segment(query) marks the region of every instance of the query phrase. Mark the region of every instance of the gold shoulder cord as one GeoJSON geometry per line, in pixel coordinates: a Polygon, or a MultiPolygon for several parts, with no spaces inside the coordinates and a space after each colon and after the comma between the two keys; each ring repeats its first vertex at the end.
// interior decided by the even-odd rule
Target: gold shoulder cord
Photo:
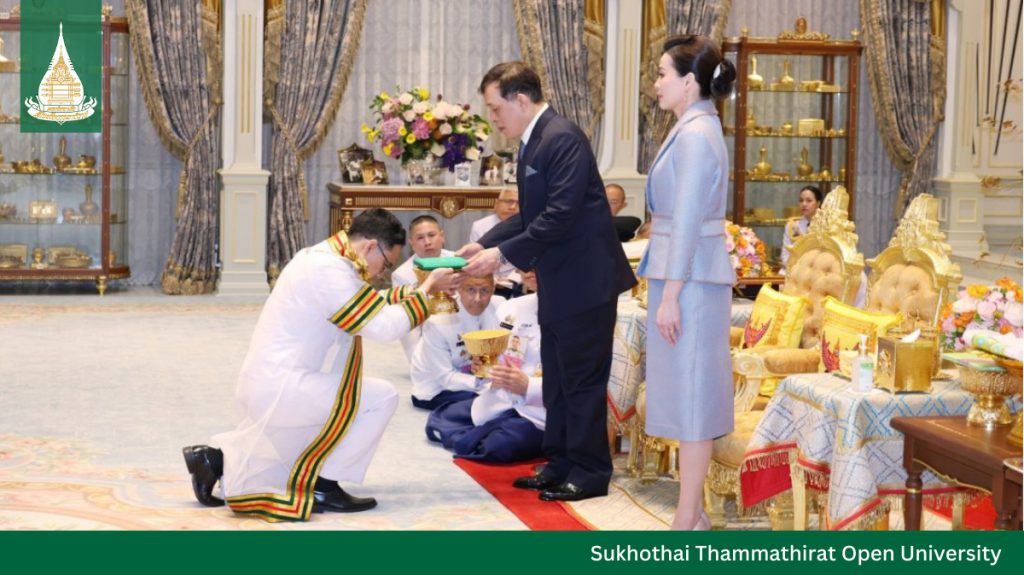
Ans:
{"type": "Polygon", "coordinates": [[[360,277],[365,282],[370,283],[371,278],[368,273],[366,261],[358,256],[355,251],[351,246],[347,235],[343,230],[331,238],[330,244],[335,251],[340,255],[351,261],[360,277]]]}

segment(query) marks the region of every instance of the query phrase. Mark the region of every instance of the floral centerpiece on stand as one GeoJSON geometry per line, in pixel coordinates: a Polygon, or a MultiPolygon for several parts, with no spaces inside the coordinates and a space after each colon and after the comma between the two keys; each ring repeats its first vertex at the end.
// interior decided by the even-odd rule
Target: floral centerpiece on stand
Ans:
{"type": "Polygon", "coordinates": [[[970,328],[994,331],[1003,334],[1013,333],[1017,338],[1024,335],[1022,327],[1022,287],[1010,278],[1002,278],[993,285],[972,284],[961,290],[956,301],[951,304],[946,304],[940,312],[939,324],[943,349],[961,351],[968,347],[963,338],[964,332],[970,328]]]}
{"type": "Polygon", "coordinates": [[[726,221],[726,246],[732,264],[739,278],[770,275],[771,269],[767,262],[766,252],[764,244],[757,236],[752,229],[726,221]]]}
{"type": "Polygon", "coordinates": [[[363,124],[362,131],[371,143],[377,144],[386,156],[397,159],[405,166],[413,162],[436,163],[452,172],[458,164],[479,159],[482,146],[491,132],[491,126],[479,115],[470,113],[468,105],[453,104],[438,97],[436,102],[429,101],[430,93],[426,88],[416,87],[407,91],[396,90],[395,94],[382,92],[376,96],[370,106],[375,119],[373,126],[363,124]]]}

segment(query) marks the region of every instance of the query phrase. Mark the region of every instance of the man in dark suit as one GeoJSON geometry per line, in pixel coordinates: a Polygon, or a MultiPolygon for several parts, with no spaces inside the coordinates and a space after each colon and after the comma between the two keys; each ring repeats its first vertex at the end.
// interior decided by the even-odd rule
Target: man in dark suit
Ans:
{"type": "Polygon", "coordinates": [[[639,218],[632,216],[618,216],[619,212],[627,206],[625,190],[618,184],[606,184],[605,190],[610,208],[613,216],[613,222],[617,236],[621,242],[626,242],[634,239],[635,233],[642,223],[639,218]]]}
{"type": "Polygon", "coordinates": [[[521,139],[517,176],[520,213],[500,223],[478,241],[463,247],[457,254],[472,258],[464,271],[471,274],[488,274],[507,260],[520,269],[537,271],[544,404],[547,414],[543,448],[549,463],[535,475],[516,479],[515,487],[539,490],[541,500],[573,501],[606,494],[612,471],[606,428],[606,399],[618,295],[637,283],[615,233],[602,181],[589,143],[583,131],[551,109],[543,99],[538,74],[522,62],[496,64],[484,77],[480,86],[492,123],[507,137],[521,139]]]}

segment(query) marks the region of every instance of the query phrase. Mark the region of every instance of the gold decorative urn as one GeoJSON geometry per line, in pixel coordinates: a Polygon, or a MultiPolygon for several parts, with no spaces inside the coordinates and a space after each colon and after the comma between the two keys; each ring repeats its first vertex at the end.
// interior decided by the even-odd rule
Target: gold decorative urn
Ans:
{"type": "Polygon", "coordinates": [[[507,348],[511,332],[506,329],[493,329],[489,330],[480,330],[466,333],[461,336],[467,350],[474,360],[479,360],[479,364],[475,361],[473,372],[477,377],[488,378],[490,374],[490,369],[495,363],[497,359],[507,348]]]}
{"type": "MultiPolygon", "coordinates": [[[[442,290],[428,292],[428,305],[431,315],[446,314],[456,314],[459,310],[458,304],[454,298],[446,292],[442,290]]],[[[425,270],[413,265],[413,269],[419,284],[422,284],[430,274],[432,270],[425,270]]]]}
{"type": "Polygon", "coordinates": [[[1009,371],[986,371],[972,368],[962,365],[958,365],[962,388],[973,395],[975,399],[975,403],[971,408],[967,416],[967,424],[992,429],[997,426],[1008,425],[1014,422],[1006,405],[1006,398],[1021,393],[1022,383],[1020,367],[1017,367],[1016,375],[1009,371]]]}

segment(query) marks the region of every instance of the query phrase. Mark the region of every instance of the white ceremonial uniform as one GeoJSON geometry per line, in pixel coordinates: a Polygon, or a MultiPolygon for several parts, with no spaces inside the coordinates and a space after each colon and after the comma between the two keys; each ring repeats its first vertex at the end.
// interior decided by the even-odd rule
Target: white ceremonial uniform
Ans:
{"type": "Polygon", "coordinates": [[[471,316],[461,305],[458,314],[435,315],[423,325],[423,333],[410,362],[410,375],[412,382],[412,395],[419,400],[427,402],[443,391],[478,391],[483,383],[470,372],[471,359],[461,340],[461,335],[473,331],[498,328],[497,306],[505,300],[493,295],[488,306],[479,316],[471,316]]]}
{"type": "Polygon", "coordinates": [[[501,389],[486,388],[472,403],[471,414],[474,425],[481,426],[509,409],[514,409],[522,417],[528,420],[538,429],[543,430],[545,425],[545,412],[542,395],[541,337],[537,314],[538,300],[535,293],[505,301],[497,308],[497,316],[501,327],[511,330],[509,347],[503,356],[512,366],[517,367],[528,375],[529,380],[526,397],[501,389]]]}
{"type": "Polygon", "coordinates": [[[214,436],[210,443],[224,452],[224,472],[221,483],[227,503],[236,512],[253,514],[269,520],[307,520],[312,507],[313,483],[318,475],[335,480],[361,483],[386,425],[396,408],[398,396],[391,384],[381,379],[362,378],[362,335],[376,341],[394,341],[427,318],[426,297],[408,287],[378,292],[361,279],[352,261],[344,257],[346,242],[344,232],[297,253],[283,270],[260,315],[238,382],[235,402],[242,418],[236,429],[214,436]]]}
{"type": "MultiPolygon", "coordinates": [[[[391,277],[392,285],[396,287],[407,285],[412,285],[414,286],[418,284],[414,269],[413,261],[416,256],[414,255],[404,262],[393,271],[391,277]]],[[[422,326],[419,326],[401,338],[401,342],[406,358],[410,360],[418,342],[422,335],[422,326]]],[[[450,250],[442,249],[439,257],[450,257],[454,256],[454,252],[450,250]]]]}

